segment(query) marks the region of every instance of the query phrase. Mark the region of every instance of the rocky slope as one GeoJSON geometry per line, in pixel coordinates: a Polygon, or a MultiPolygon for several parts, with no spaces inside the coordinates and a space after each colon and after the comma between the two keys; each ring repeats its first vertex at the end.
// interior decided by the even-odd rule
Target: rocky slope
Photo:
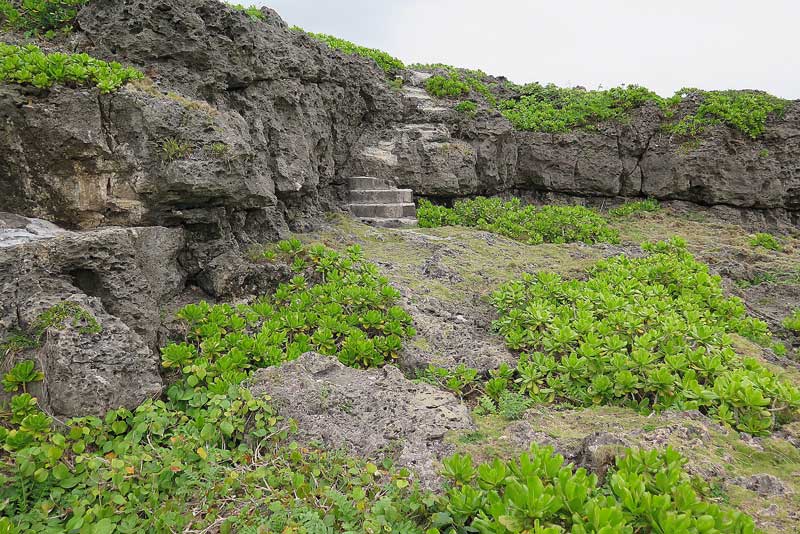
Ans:
{"type": "MultiPolygon", "coordinates": [[[[723,276],[729,292],[738,295],[794,349],[800,341],[780,323],[800,302],[798,241],[787,235],[783,253],[758,252],[747,246],[747,232],[731,220],[754,229],[772,225],[794,233],[800,210],[800,102],[794,102],[756,141],[726,126],[715,126],[692,147],[662,131],[663,111],[649,104],[635,111],[628,121],[603,123],[597,130],[555,134],[516,131],[498,112],[483,110],[472,118],[424,92],[425,72],[403,71],[404,85],[399,90],[371,60],[337,52],[288,26],[270,9],[261,22],[212,0],[91,1],[80,13],[73,36],[47,45],[55,50],[80,51],[139,67],[148,77],[111,94],[67,85],[48,90],[0,84],[0,340],[3,353],[20,332],[39,332],[25,352],[46,374],[33,391],[47,412],[59,417],[101,413],[118,406],[134,407],[163,391],[159,348],[186,332],[173,318],[176,308],[193,301],[236,302],[266,292],[292,277],[287,266],[250,262],[249,247],[294,233],[340,250],[356,242],[402,292],[403,305],[413,315],[419,335],[407,343],[395,367],[359,372],[312,354],[280,368],[261,371],[253,380],[253,391],[270,393],[283,413],[298,420],[301,439],[367,456],[391,453],[428,485],[435,486],[437,461],[449,451],[516,451],[533,441],[553,444],[570,459],[601,471],[603,446],[682,444],[685,451],[712,438],[720,455],[691,457],[691,472],[716,479],[741,507],[749,501],[761,525],[781,533],[798,522],[797,428],[769,440],[742,439],[696,414],[667,414],[654,423],[627,411],[587,422],[547,407],[514,424],[475,418],[456,396],[408,379],[430,363],[451,368],[463,363],[484,373],[516,358],[490,327],[495,316],[486,298],[500,284],[527,271],[548,270],[579,278],[597,260],[622,253],[637,255],[640,241],[684,236],[692,252],[723,276]],[[597,204],[617,202],[619,197],[653,197],[670,202],[667,212],[615,223],[623,234],[622,245],[524,245],[489,233],[460,229],[380,231],[328,213],[345,208],[350,176],[371,175],[414,190],[416,196],[446,200],[480,194],[515,194],[534,201],[557,199],[597,204]],[[768,505],[774,497],[787,509],[778,513],[768,505]],[[55,312],[61,325],[41,323],[55,312]],[[608,443],[596,433],[620,433],[608,443]],[[751,465],[742,458],[762,453],[751,465]]],[[[797,380],[797,364],[747,344],[742,348],[797,380]]],[[[698,102],[684,100],[678,113],[690,113],[698,102]]],[[[24,42],[20,35],[1,34],[6,42],[24,42]]]]}

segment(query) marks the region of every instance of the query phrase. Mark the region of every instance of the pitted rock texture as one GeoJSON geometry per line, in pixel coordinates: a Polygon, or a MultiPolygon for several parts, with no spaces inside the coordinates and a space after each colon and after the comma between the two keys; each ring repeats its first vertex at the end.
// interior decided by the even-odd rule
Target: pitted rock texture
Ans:
{"type": "MultiPolygon", "coordinates": [[[[633,112],[627,121],[602,123],[594,131],[580,130],[558,134],[517,131],[496,111],[483,110],[473,119],[452,109],[455,102],[430,97],[421,89],[424,82],[415,72],[406,76],[404,120],[388,129],[365,131],[351,163],[354,173],[395,178],[398,186],[412,188],[417,195],[453,198],[479,194],[489,195],[523,191],[587,197],[653,197],[663,200],[683,200],[705,205],[721,205],[749,209],[796,211],[800,206],[800,101],[791,102],[783,116],[769,121],[766,133],[756,140],[724,125],[712,127],[694,143],[661,131],[666,118],[656,104],[648,104],[633,112]]],[[[699,103],[690,98],[681,104],[678,115],[692,113],[699,103]]]]}
{"type": "Polygon", "coordinates": [[[275,368],[261,369],[252,378],[251,390],[255,395],[266,394],[271,396],[282,416],[297,420],[301,439],[308,441],[321,441],[331,447],[342,447],[353,453],[374,458],[394,456],[400,464],[410,468],[421,477],[423,484],[436,480],[436,461],[449,450],[442,440],[449,431],[473,429],[473,425],[468,408],[454,396],[429,385],[411,382],[396,368],[388,366],[381,369],[359,370],[346,367],[332,358],[309,352],[297,360],[275,368]]]}
{"type": "Polygon", "coordinates": [[[147,398],[161,391],[158,348],[164,341],[160,335],[160,310],[162,303],[176,296],[185,288],[186,274],[178,259],[185,242],[183,230],[158,227],[132,228],[109,228],[86,232],[65,231],[39,221],[1,214],[0,221],[16,221],[14,226],[26,228],[48,227],[49,236],[39,234],[27,241],[0,247],[0,340],[6,340],[12,332],[33,335],[34,326],[43,313],[63,302],[74,302],[95,317],[101,329],[99,333],[85,334],[68,319],[61,327],[48,328],[39,340],[39,347],[7,358],[3,365],[13,365],[14,360],[35,359],[46,374],[39,393],[45,409],[62,416],[97,414],[122,406],[133,408],[147,398]]]}

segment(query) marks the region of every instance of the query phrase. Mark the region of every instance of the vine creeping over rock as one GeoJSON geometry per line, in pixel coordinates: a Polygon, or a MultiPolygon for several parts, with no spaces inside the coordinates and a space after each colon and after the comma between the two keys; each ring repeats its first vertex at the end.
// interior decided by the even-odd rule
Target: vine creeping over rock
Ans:
{"type": "Polygon", "coordinates": [[[0,82],[28,84],[41,88],[49,88],[56,84],[92,85],[100,89],[101,94],[113,92],[129,81],[142,78],[143,74],[134,68],[124,67],[116,62],[107,63],[85,54],[44,53],[36,45],[19,46],[0,44],[0,82]]]}

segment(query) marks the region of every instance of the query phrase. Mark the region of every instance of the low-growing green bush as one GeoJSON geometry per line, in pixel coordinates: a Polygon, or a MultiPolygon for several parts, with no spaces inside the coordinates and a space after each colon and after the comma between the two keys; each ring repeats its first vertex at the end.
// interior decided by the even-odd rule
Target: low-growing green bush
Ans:
{"type": "Polygon", "coordinates": [[[749,240],[749,244],[753,247],[760,247],[774,251],[782,251],[783,247],[779,239],[771,234],[760,232],[753,235],[749,240]]]}
{"type": "Polygon", "coordinates": [[[427,80],[425,86],[428,93],[439,98],[456,98],[467,95],[473,92],[481,96],[492,108],[498,104],[496,98],[484,80],[488,77],[482,70],[458,69],[448,65],[434,64],[432,65],[417,65],[422,70],[445,71],[445,74],[435,74],[427,80]]]}
{"type": "Polygon", "coordinates": [[[792,314],[783,321],[783,326],[789,330],[795,332],[800,333],[800,308],[793,310],[792,314]]]}
{"type": "Polygon", "coordinates": [[[618,207],[609,210],[609,215],[616,217],[626,217],[634,214],[646,212],[655,212],[661,209],[659,202],[655,199],[645,199],[647,200],[640,201],[628,202],[618,207]]]}
{"type": "Polygon", "coordinates": [[[253,6],[245,6],[241,4],[228,4],[232,9],[243,12],[247,15],[253,20],[257,20],[259,21],[264,20],[264,14],[259,7],[253,6]]]}
{"type": "Polygon", "coordinates": [[[432,95],[441,98],[449,97],[450,98],[456,98],[469,93],[471,87],[466,82],[462,81],[456,73],[451,73],[449,76],[435,75],[426,80],[426,90],[432,95]]]}
{"type": "Polygon", "coordinates": [[[469,456],[456,455],[444,461],[444,473],[452,485],[447,494],[446,510],[435,517],[436,526],[444,532],[476,532],[488,534],[524,533],[547,534],[569,533],[573,534],[706,533],[754,534],[756,530],[752,519],[744,514],[722,508],[701,499],[684,470],[685,460],[675,450],[655,451],[629,450],[617,459],[615,467],[603,485],[598,484],[598,476],[564,463],[564,458],[553,453],[552,449],[533,445],[530,451],[511,461],[498,460],[475,466],[469,456]]]}
{"type": "Polygon", "coordinates": [[[423,371],[419,375],[418,379],[422,382],[434,385],[447,390],[462,398],[473,396],[479,391],[480,384],[478,371],[471,368],[467,368],[464,364],[460,364],[453,369],[448,369],[430,365],[423,371]]]}
{"type": "Polygon", "coordinates": [[[19,46],[0,44],[0,82],[28,84],[41,88],[49,88],[55,84],[93,85],[100,89],[101,93],[109,93],[115,91],[129,81],[143,77],[142,73],[133,68],[125,67],[115,62],[108,63],[83,54],[44,53],[36,45],[19,46]]]}
{"type": "Polygon", "coordinates": [[[501,112],[517,129],[541,132],[558,133],[567,132],[574,129],[588,127],[603,121],[622,119],[631,110],[651,101],[660,103],[664,100],[648,89],[635,85],[619,87],[603,90],[591,90],[561,88],[551,85],[530,84],[521,88],[522,94],[518,99],[507,100],[500,103],[501,112]]]}
{"type": "MultiPolygon", "coordinates": [[[[178,314],[188,325],[187,342],[170,344],[162,350],[163,366],[175,374],[164,400],[148,400],[134,410],[114,410],[102,417],[77,418],[58,426],[38,408],[37,400],[25,391],[26,385],[43,377],[32,361],[22,361],[3,377],[3,387],[12,393],[22,390],[0,414],[0,532],[164,533],[203,529],[232,533],[246,527],[272,532],[377,532],[381,531],[422,532],[436,499],[411,487],[408,470],[394,470],[388,462],[382,468],[332,452],[286,443],[292,425],[281,420],[265,399],[256,399],[241,384],[255,368],[279,364],[312,349],[354,366],[379,365],[395,358],[401,338],[412,334],[409,315],[394,305],[399,295],[354,246],[343,255],[321,246],[306,247],[297,240],[288,240],[261,254],[291,264],[297,275],[270,295],[243,306],[196,304],[185,306],[178,314]]],[[[55,325],[74,316],[58,308],[47,316],[55,325]]]]}
{"type": "Polygon", "coordinates": [[[295,239],[278,243],[277,250],[269,249],[263,253],[268,260],[283,257],[297,274],[287,283],[281,284],[273,295],[262,297],[252,304],[239,306],[199,304],[188,305],[178,315],[190,324],[189,343],[168,346],[164,350],[165,366],[177,368],[200,364],[203,368],[196,381],[209,384],[219,376],[232,371],[237,377],[254,368],[278,365],[311,350],[337,358],[345,365],[362,368],[380,366],[396,359],[402,347],[402,339],[414,335],[410,315],[395,304],[400,295],[378,271],[375,265],[363,260],[362,251],[358,246],[350,247],[345,255],[318,245],[308,247],[295,239]]]}
{"type": "Polygon", "coordinates": [[[609,227],[606,219],[590,209],[580,206],[551,206],[537,207],[530,205],[524,207],[518,198],[507,201],[496,198],[477,197],[469,200],[457,201],[452,208],[437,206],[424,199],[420,201],[417,213],[420,227],[427,228],[455,225],[480,228],[531,244],[582,242],[590,244],[601,242],[618,243],[618,233],[609,227]]]}
{"type": "Polygon", "coordinates": [[[719,277],[710,275],[706,266],[694,260],[682,241],[676,240],[644,246],[649,255],[640,259],[620,256],[599,262],[590,272],[590,279],[565,281],[553,273],[541,272],[507,284],[492,297],[500,317],[494,324],[512,350],[523,351],[517,370],[516,386],[540,402],[556,401],[582,406],[598,404],[627,406],[642,411],[669,409],[700,410],[724,424],[754,435],[765,435],[783,423],[795,420],[800,406],[800,390],[778,378],[755,359],[739,356],[733,349],[732,333],[767,345],[772,341],[766,323],[748,316],[741,299],[724,297],[719,277]]]}
{"type": "MultiPolygon", "coordinates": [[[[357,55],[371,59],[375,61],[379,67],[387,73],[391,73],[405,68],[404,63],[400,60],[381,50],[369,48],[357,45],[349,41],[328,35],[319,33],[305,32],[311,37],[327,45],[332,48],[347,54],[357,55]]],[[[298,27],[292,27],[294,31],[305,31],[298,27]]]]}
{"type": "Polygon", "coordinates": [[[12,2],[8,0],[0,0],[0,21],[4,28],[24,32],[28,37],[37,36],[44,36],[51,39],[57,32],[68,33],[72,30],[72,25],[81,7],[86,4],[89,0],[25,0],[18,2],[12,2]]]}
{"type": "Polygon", "coordinates": [[[764,133],[768,118],[781,115],[786,107],[787,101],[763,92],[745,91],[700,91],[695,89],[689,90],[685,89],[677,92],[678,96],[693,93],[701,95],[702,101],[695,113],[687,116],[674,124],[668,127],[668,131],[688,137],[694,137],[703,133],[706,127],[718,124],[725,124],[738,130],[755,139],[764,133]]]}
{"type": "Polygon", "coordinates": [[[470,117],[474,117],[478,110],[478,106],[476,102],[470,100],[466,100],[461,102],[454,106],[455,110],[466,115],[470,117]]]}

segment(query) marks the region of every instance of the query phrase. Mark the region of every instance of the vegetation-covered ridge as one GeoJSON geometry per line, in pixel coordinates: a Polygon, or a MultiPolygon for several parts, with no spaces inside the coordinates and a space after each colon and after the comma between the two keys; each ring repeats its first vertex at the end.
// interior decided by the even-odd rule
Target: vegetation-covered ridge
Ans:
{"type": "Polygon", "coordinates": [[[388,74],[397,72],[405,68],[404,63],[400,60],[381,50],[360,46],[349,41],[325,34],[320,33],[306,32],[300,27],[295,26],[291,28],[296,31],[302,32],[334,49],[338,50],[346,54],[356,55],[374,60],[376,64],[388,74]]]}
{"type": "Polygon", "coordinates": [[[448,65],[439,64],[417,65],[409,67],[434,73],[426,82],[426,89],[433,97],[458,99],[467,102],[482,100],[491,108],[496,108],[519,130],[555,133],[562,133],[581,128],[592,128],[603,121],[624,120],[631,111],[648,103],[656,104],[665,115],[664,131],[687,137],[699,136],[710,126],[724,124],[755,138],[763,134],[769,117],[780,117],[786,106],[787,101],[760,91],[706,91],[698,89],[683,88],[669,98],[662,97],[650,90],[635,84],[607,89],[589,90],[581,88],[564,88],[549,84],[534,83],[519,85],[500,79],[493,79],[480,70],[456,68],[448,65]],[[700,102],[695,112],[675,120],[678,104],[691,95],[698,97],[700,102]]]}
{"type": "Polygon", "coordinates": [[[131,67],[125,67],[115,61],[110,63],[93,58],[87,54],[45,53],[36,45],[17,46],[0,43],[0,82],[6,82],[31,85],[41,88],[49,88],[57,84],[91,85],[99,88],[102,93],[114,92],[127,82],[144,77],[141,72],[131,67]]]}
{"type": "Polygon", "coordinates": [[[614,243],[620,240],[617,232],[608,227],[607,220],[591,209],[581,206],[550,206],[538,207],[530,205],[523,206],[521,200],[517,198],[507,201],[495,197],[491,198],[478,197],[474,199],[456,201],[452,208],[435,205],[423,198],[420,202],[417,214],[420,227],[431,228],[442,226],[462,226],[475,227],[496,233],[531,244],[583,242],[589,244],[601,242],[614,243]]]}
{"type": "Polygon", "coordinates": [[[29,37],[36,36],[51,38],[60,33],[68,33],[72,31],[74,21],[79,11],[90,0],[25,0],[14,2],[10,0],[0,0],[0,23],[4,29],[8,29],[23,32],[29,37]]]}

